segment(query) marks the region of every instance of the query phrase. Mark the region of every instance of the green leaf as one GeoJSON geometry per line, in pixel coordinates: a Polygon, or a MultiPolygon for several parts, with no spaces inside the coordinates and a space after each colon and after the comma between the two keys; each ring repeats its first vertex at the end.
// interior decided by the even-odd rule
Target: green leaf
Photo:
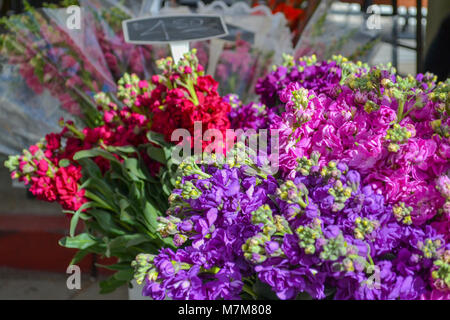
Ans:
{"type": "Polygon", "coordinates": [[[92,177],[87,180],[90,180],[89,184],[86,187],[92,190],[96,190],[103,195],[104,198],[107,203],[113,205],[113,201],[115,194],[114,190],[111,187],[111,183],[103,178],[92,177]]]}
{"type": "Polygon", "coordinates": [[[78,159],[79,164],[82,166],[83,170],[87,172],[88,174],[88,176],[93,177],[101,178],[102,176],[101,170],[93,160],[88,158],[78,159]]]}
{"type": "MultiPolygon", "coordinates": [[[[91,219],[91,217],[90,216],[86,214],[81,212],[79,215],[79,219],[80,217],[81,219],[86,221],[87,220],[91,219]]],[[[62,210],[62,213],[65,213],[73,215],[75,214],[75,211],[71,210],[62,210]]]]}
{"type": "Polygon", "coordinates": [[[163,134],[158,133],[151,131],[149,131],[146,136],[147,136],[147,139],[151,142],[161,146],[167,146],[169,145],[166,141],[163,134]]]}
{"type": "MultiPolygon", "coordinates": [[[[173,238],[171,237],[162,238],[158,233],[159,238],[162,243],[162,247],[174,248],[176,248],[173,242],[173,238]]],[[[150,253],[152,253],[151,251],[150,253]]]]}
{"type": "Polygon", "coordinates": [[[267,284],[262,282],[258,279],[254,284],[252,288],[253,292],[259,297],[270,300],[276,300],[277,298],[276,294],[273,291],[271,287],[267,284]]]}
{"type": "Polygon", "coordinates": [[[134,158],[128,158],[124,160],[124,165],[126,169],[138,178],[143,179],[141,180],[146,180],[147,178],[143,171],[140,167],[138,159],[134,158]]]}
{"type": "Polygon", "coordinates": [[[155,209],[153,205],[152,205],[148,202],[146,202],[145,205],[143,212],[145,219],[148,223],[149,230],[153,232],[156,232],[158,225],[157,219],[158,215],[158,211],[155,209]]]}
{"type": "Polygon", "coordinates": [[[87,209],[93,206],[91,202],[86,202],[76,211],[71,219],[70,226],[70,235],[72,238],[75,234],[75,231],[81,214],[83,210],[87,209]]]}
{"type": "Polygon", "coordinates": [[[166,156],[164,151],[162,148],[158,148],[153,146],[148,146],[147,149],[147,153],[150,158],[154,160],[163,164],[166,164],[167,162],[166,156]]]}
{"type": "Polygon", "coordinates": [[[66,159],[61,159],[58,164],[59,167],[68,167],[70,164],[70,160],[66,159]]]}
{"type": "Polygon", "coordinates": [[[113,276],[109,278],[106,280],[100,282],[100,292],[101,294],[105,294],[113,292],[115,290],[128,282],[129,281],[120,280],[116,279],[113,274],[113,276]]]}
{"type": "Polygon", "coordinates": [[[79,263],[81,261],[90,253],[92,253],[88,250],[84,249],[77,252],[76,253],[72,259],[70,263],[70,265],[74,265],[79,263]]]}
{"type": "Polygon", "coordinates": [[[163,184],[162,187],[162,188],[165,193],[165,194],[169,196],[170,195],[172,191],[170,187],[167,186],[167,184],[163,184]]]}
{"type": "Polygon", "coordinates": [[[122,281],[130,282],[133,278],[134,273],[134,269],[130,267],[130,268],[126,270],[121,270],[114,274],[115,279],[122,281]]]}
{"type": "Polygon", "coordinates": [[[131,224],[134,224],[134,220],[132,216],[127,212],[127,210],[130,206],[130,204],[126,199],[122,198],[119,202],[120,210],[120,220],[131,224]]]}
{"type": "Polygon", "coordinates": [[[73,237],[68,237],[62,238],[59,242],[60,245],[67,248],[74,248],[82,250],[86,249],[96,244],[98,242],[88,234],[87,233],[83,233],[73,237]]]}
{"type": "Polygon", "coordinates": [[[113,213],[98,209],[90,209],[89,214],[95,218],[99,225],[106,233],[110,233],[116,235],[123,235],[126,233],[114,222],[113,217],[113,213]]]}
{"type": "Polygon", "coordinates": [[[88,178],[87,180],[82,183],[82,185],[80,185],[79,189],[84,189],[92,182],[92,178],[88,178]]]}
{"type": "Polygon", "coordinates": [[[96,263],[96,266],[106,269],[111,270],[119,271],[123,270],[127,270],[132,269],[131,264],[131,262],[127,261],[125,262],[120,262],[115,264],[109,265],[103,265],[96,263]]]}
{"type": "Polygon", "coordinates": [[[109,152],[103,149],[98,148],[94,148],[94,149],[87,150],[83,150],[76,153],[73,157],[73,159],[77,161],[78,160],[86,158],[90,158],[99,156],[111,161],[111,162],[120,164],[120,162],[109,152]]]}
{"type": "Polygon", "coordinates": [[[100,197],[94,193],[87,190],[85,190],[85,196],[90,199],[94,201],[96,205],[96,207],[99,207],[113,211],[115,211],[113,207],[112,207],[105,201],[100,197]]]}
{"type": "Polygon", "coordinates": [[[120,236],[113,239],[109,242],[108,246],[109,246],[111,250],[120,249],[125,249],[149,241],[150,239],[146,236],[142,234],[127,234],[129,235],[120,236]]]}
{"type": "Polygon", "coordinates": [[[115,152],[130,153],[136,153],[138,152],[135,147],[131,146],[107,146],[107,150],[111,152],[115,152]]]}

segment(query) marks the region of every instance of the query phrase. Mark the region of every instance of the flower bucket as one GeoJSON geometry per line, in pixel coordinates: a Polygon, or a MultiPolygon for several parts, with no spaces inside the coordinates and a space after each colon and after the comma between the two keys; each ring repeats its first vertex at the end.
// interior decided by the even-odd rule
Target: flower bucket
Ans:
{"type": "Polygon", "coordinates": [[[131,283],[132,283],[132,288],[128,287],[128,292],[129,300],[153,300],[149,297],[143,296],[142,293],[143,288],[144,284],[138,285],[134,279],[131,283]]]}

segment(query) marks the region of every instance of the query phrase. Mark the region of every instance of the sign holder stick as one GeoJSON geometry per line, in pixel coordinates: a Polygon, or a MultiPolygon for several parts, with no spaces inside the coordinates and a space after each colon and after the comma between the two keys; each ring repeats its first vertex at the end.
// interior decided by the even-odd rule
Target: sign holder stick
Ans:
{"type": "Polygon", "coordinates": [[[182,58],[185,53],[189,52],[189,42],[181,41],[179,42],[169,42],[173,59],[175,64],[182,58]]]}
{"type": "Polygon", "coordinates": [[[214,73],[224,47],[225,41],[221,39],[213,38],[215,39],[211,39],[210,43],[209,54],[209,58],[207,72],[208,75],[214,76],[214,73]]]}

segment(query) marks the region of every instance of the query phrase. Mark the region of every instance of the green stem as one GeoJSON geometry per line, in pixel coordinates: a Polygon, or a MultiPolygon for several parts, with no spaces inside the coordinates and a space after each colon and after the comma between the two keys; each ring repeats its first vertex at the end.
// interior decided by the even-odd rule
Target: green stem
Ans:
{"type": "Polygon", "coordinates": [[[403,118],[404,117],[403,114],[405,102],[404,100],[400,100],[399,103],[398,109],[397,112],[397,117],[399,123],[403,118]]]}
{"type": "Polygon", "coordinates": [[[302,199],[300,199],[299,198],[298,203],[304,210],[307,206],[307,205],[302,199]]]}
{"type": "Polygon", "coordinates": [[[65,126],[78,137],[82,140],[84,140],[85,136],[84,134],[72,125],[70,125],[66,123],[65,126]]]}
{"type": "Polygon", "coordinates": [[[187,81],[187,85],[185,87],[189,92],[193,100],[194,105],[197,106],[199,105],[199,101],[196,93],[194,87],[192,80],[188,79],[187,81]]]}
{"type": "Polygon", "coordinates": [[[246,284],[244,284],[243,288],[242,288],[244,292],[248,293],[254,300],[257,300],[257,296],[253,291],[250,286],[249,286],[246,284]]]}
{"type": "Polygon", "coordinates": [[[211,175],[208,174],[198,169],[194,169],[193,171],[192,169],[193,174],[197,174],[202,178],[207,179],[211,178],[211,175]]]}
{"type": "Polygon", "coordinates": [[[405,113],[402,118],[402,119],[406,117],[409,113],[415,109],[415,106],[412,107],[407,111],[405,113]]]}
{"type": "Polygon", "coordinates": [[[371,250],[369,244],[366,244],[367,248],[368,248],[368,252],[367,254],[369,261],[371,264],[372,265],[374,265],[373,258],[372,260],[371,254],[371,250]]]}

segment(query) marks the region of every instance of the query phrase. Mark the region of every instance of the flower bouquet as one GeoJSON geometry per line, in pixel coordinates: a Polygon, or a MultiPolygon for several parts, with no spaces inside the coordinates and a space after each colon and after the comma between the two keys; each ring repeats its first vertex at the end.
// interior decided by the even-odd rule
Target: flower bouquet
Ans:
{"type": "Polygon", "coordinates": [[[122,20],[130,18],[128,10],[118,3],[107,4],[102,1],[86,1],[66,0],[57,5],[46,4],[45,8],[37,10],[25,3],[25,13],[3,18],[2,22],[8,32],[2,35],[0,44],[2,61],[1,75],[4,82],[1,98],[9,119],[5,118],[5,127],[9,128],[7,132],[16,138],[1,142],[2,153],[12,154],[36,142],[41,137],[58,127],[58,117],[70,118],[79,124],[95,127],[102,117],[97,110],[94,97],[97,92],[117,92],[116,82],[126,73],[135,73],[141,78],[147,78],[156,73],[155,61],[159,58],[168,55],[164,47],[134,46],[124,42],[121,25],[122,20]],[[66,8],[72,5],[80,5],[81,29],[69,29],[66,25],[68,14],[66,8]],[[28,86],[12,95],[10,88],[23,88],[23,82],[28,86]],[[34,93],[32,97],[28,94],[29,89],[34,93]]]}
{"type": "Polygon", "coordinates": [[[320,152],[324,163],[333,160],[345,161],[352,169],[359,170],[365,181],[386,198],[387,202],[394,205],[400,202],[411,208],[411,222],[422,224],[439,217],[448,238],[448,204],[445,204],[448,197],[444,181],[450,167],[449,159],[450,155],[448,115],[449,109],[449,82],[436,84],[435,77],[429,74],[403,78],[395,74],[395,69],[389,66],[372,67],[348,62],[344,57],[336,57],[331,61],[317,62],[313,56],[295,61],[291,57],[286,59],[285,64],[260,81],[257,86],[262,102],[283,112],[272,127],[280,129],[280,158],[281,168],[287,172],[295,167],[297,158],[310,155],[314,151],[320,152]]]}
{"type": "Polygon", "coordinates": [[[299,158],[295,176],[279,179],[266,173],[249,160],[245,163],[228,161],[222,165],[196,165],[195,161],[188,161],[180,166],[182,173],[170,198],[169,215],[161,219],[158,229],[162,237],[171,236],[178,249],[164,248],[157,254],[139,254],[134,262],[137,283],[146,282],[142,293],[156,299],[209,299],[300,299],[307,298],[322,299],[332,297],[336,299],[415,299],[432,295],[446,295],[441,289],[448,290],[448,256],[450,247],[445,245],[444,236],[429,226],[414,226],[397,219],[396,212],[408,212],[406,207],[392,207],[385,202],[383,195],[377,194],[370,185],[364,185],[358,172],[341,163],[331,162],[321,167],[319,153],[313,153],[310,158],[299,158]]]}
{"type": "Polygon", "coordinates": [[[229,94],[238,94],[241,100],[247,103],[255,99],[254,87],[258,78],[262,77],[269,72],[271,64],[281,62],[281,52],[291,52],[293,48],[292,43],[292,34],[288,26],[288,22],[282,13],[274,13],[265,5],[258,5],[251,8],[247,3],[240,1],[229,6],[220,1],[214,1],[206,6],[200,1],[196,12],[203,14],[220,14],[228,26],[230,34],[235,38],[221,39],[215,39],[194,44],[200,54],[199,59],[204,65],[208,65],[207,71],[219,81],[219,92],[224,95],[229,94]]]}
{"type": "Polygon", "coordinates": [[[253,99],[253,89],[258,78],[265,75],[269,70],[269,66],[273,53],[260,50],[256,48],[252,48],[251,44],[243,40],[237,39],[236,42],[225,44],[215,71],[215,77],[219,83],[219,91],[225,94],[233,93],[239,95],[242,100],[247,101],[253,99]]]}
{"type": "Polygon", "coordinates": [[[6,164],[14,178],[24,182],[39,199],[58,202],[71,220],[70,235],[60,241],[61,245],[79,250],[71,263],[76,263],[90,252],[117,258],[117,263],[106,267],[117,272],[102,285],[102,292],[108,292],[132,279],[144,284],[143,294],[156,299],[412,299],[450,299],[450,249],[449,240],[450,194],[449,129],[450,81],[437,83],[431,74],[400,77],[391,66],[370,67],[361,63],[353,63],[340,56],[320,63],[314,56],[295,59],[285,54],[283,64],[257,82],[256,91],[260,96],[260,102],[243,104],[235,94],[221,97],[218,92],[219,84],[210,76],[205,76],[193,50],[175,65],[171,57],[156,62],[162,72],[147,81],[127,73],[118,83],[117,94],[99,92],[95,97],[99,119],[93,127],[83,127],[71,121],[61,121],[62,132],[50,134],[19,156],[10,157],[6,164]],[[271,148],[255,149],[250,136],[250,146],[227,133],[230,128],[251,131],[258,138],[270,135],[271,148]],[[75,228],[80,221],[84,221],[85,231],[75,235],[75,228]],[[175,161],[181,150],[183,162],[175,161]]]}
{"type": "Polygon", "coordinates": [[[296,60],[286,55],[284,64],[258,82],[257,91],[269,111],[271,135],[279,137],[279,147],[262,156],[233,149],[228,151],[226,161],[208,161],[188,157],[179,167],[175,188],[169,198],[169,208],[165,217],[159,219],[158,231],[163,238],[172,239],[175,248],[163,248],[157,253],[141,253],[134,262],[136,282],[144,284],[143,294],[154,299],[312,299],[450,299],[450,246],[449,242],[450,200],[449,123],[450,81],[438,84],[430,74],[401,78],[391,66],[369,67],[361,63],[351,63],[341,56],[329,61],[317,62],[314,56],[296,60]],[[268,172],[262,164],[265,158],[278,158],[279,172],[268,172]]]}
{"type": "Polygon", "coordinates": [[[8,59],[7,64],[16,66],[30,88],[39,95],[47,90],[60,101],[61,107],[90,125],[94,125],[98,115],[95,104],[91,96],[96,92],[114,90],[115,85],[96,39],[90,32],[83,32],[92,28],[92,20],[88,14],[83,15],[83,24],[87,27],[78,31],[69,30],[65,25],[58,22],[65,12],[55,9],[48,9],[36,10],[28,6],[25,14],[2,18],[2,22],[9,31],[1,36],[0,46],[2,55],[8,59]]]}
{"type": "MultiPolygon", "coordinates": [[[[168,203],[167,199],[173,189],[176,164],[171,157],[173,148],[172,133],[177,129],[185,129],[192,137],[198,134],[195,122],[200,121],[200,130],[215,129],[223,132],[231,125],[227,115],[231,106],[221,98],[217,92],[218,84],[209,76],[204,75],[203,67],[199,65],[194,53],[189,53],[176,65],[170,57],[157,62],[163,73],[152,77],[150,81],[141,80],[135,75],[125,75],[118,83],[118,91],[115,98],[120,102],[120,106],[111,99],[111,95],[101,92],[96,95],[98,112],[103,116],[95,127],[81,127],[70,121],[61,121],[62,132],[48,134],[42,141],[32,146],[20,156],[11,156],[6,163],[14,178],[25,183],[33,195],[41,200],[59,203],[70,221],[70,236],[59,241],[62,246],[79,250],[71,263],[76,263],[89,253],[96,253],[104,256],[117,258],[117,263],[106,268],[117,271],[109,280],[101,284],[102,292],[108,292],[131,281],[133,273],[130,263],[139,252],[156,252],[159,248],[173,245],[157,233],[157,216],[164,216],[168,203]],[[84,222],[85,232],[78,234],[74,233],[79,220],[84,222]]],[[[193,138],[188,143],[188,149],[193,145],[193,138]]],[[[206,143],[200,145],[200,149],[207,147],[206,143]]]]}

